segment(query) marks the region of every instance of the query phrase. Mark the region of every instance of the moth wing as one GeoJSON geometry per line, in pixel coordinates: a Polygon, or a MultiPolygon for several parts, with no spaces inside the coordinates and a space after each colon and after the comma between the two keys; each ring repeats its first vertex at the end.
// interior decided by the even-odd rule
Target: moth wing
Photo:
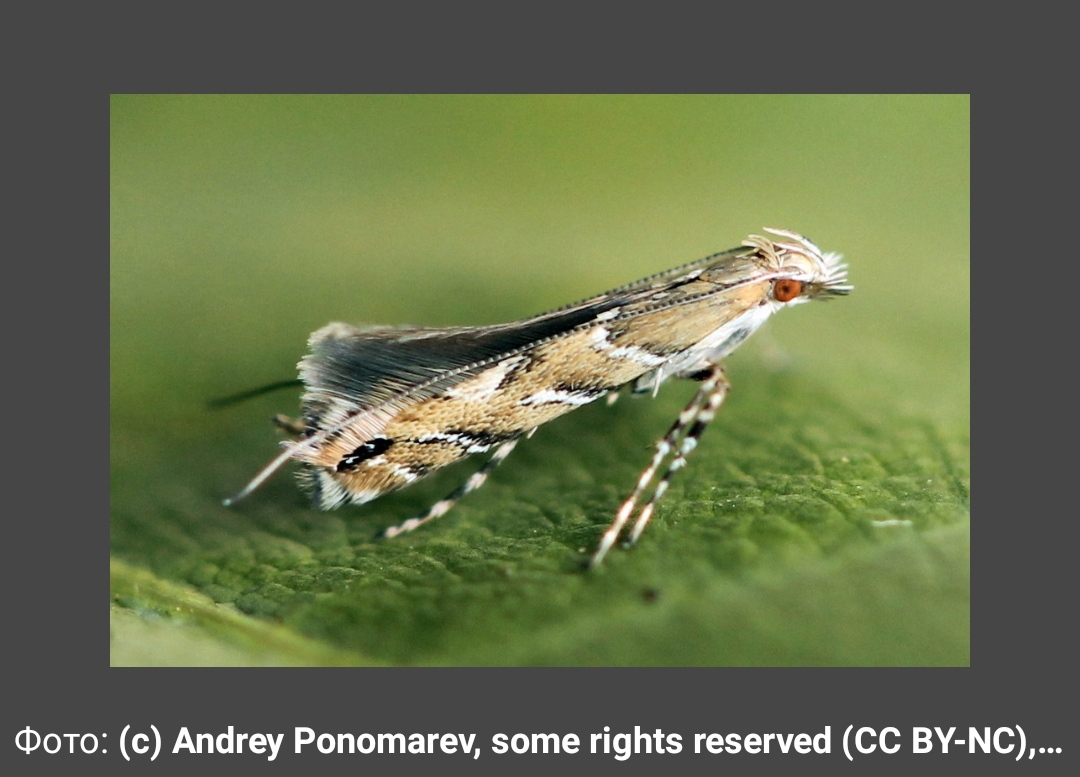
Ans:
{"type": "Polygon", "coordinates": [[[306,433],[260,471],[240,492],[225,502],[229,505],[247,496],[292,457],[312,464],[322,442],[349,429],[350,436],[361,442],[373,438],[392,416],[415,399],[431,396],[491,364],[586,325],[605,312],[614,310],[616,319],[623,307],[643,300],[658,289],[694,280],[706,266],[747,251],[744,246],[673,268],[520,322],[486,327],[442,329],[404,328],[362,328],[336,322],[316,331],[309,340],[310,353],[297,366],[306,390],[302,400],[306,433]]]}
{"type": "Polygon", "coordinates": [[[588,324],[603,313],[648,298],[653,291],[697,278],[702,268],[749,250],[743,247],[700,259],[555,310],[522,321],[492,326],[437,329],[427,328],[364,328],[334,322],[313,333],[308,343],[312,352],[299,363],[300,377],[307,390],[304,397],[305,421],[311,429],[326,429],[343,423],[360,412],[378,410],[382,415],[413,400],[430,397],[498,361],[588,324]]]}
{"type": "MultiPolygon", "coordinates": [[[[413,399],[432,396],[448,386],[470,377],[486,366],[572,330],[619,303],[604,299],[520,322],[493,326],[439,329],[415,328],[382,328],[368,329],[340,323],[330,324],[315,332],[309,340],[310,354],[299,363],[300,377],[307,389],[305,404],[321,405],[315,414],[321,416],[327,405],[336,404],[346,415],[407,397],[413,399]]],[[[320,427],[328,426],[328,419],[321,417],[320,427]]]]}

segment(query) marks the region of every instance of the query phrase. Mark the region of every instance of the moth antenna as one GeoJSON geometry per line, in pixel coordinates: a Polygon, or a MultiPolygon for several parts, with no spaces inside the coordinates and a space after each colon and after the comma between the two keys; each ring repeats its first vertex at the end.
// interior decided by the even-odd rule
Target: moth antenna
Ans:
{"type": "Polygon", "coordinates": [[[298,379],[281,381],[211,400],[207,402],[207,409],[220,409],[281,389],[301,386],[302,382],[298,379]]]}

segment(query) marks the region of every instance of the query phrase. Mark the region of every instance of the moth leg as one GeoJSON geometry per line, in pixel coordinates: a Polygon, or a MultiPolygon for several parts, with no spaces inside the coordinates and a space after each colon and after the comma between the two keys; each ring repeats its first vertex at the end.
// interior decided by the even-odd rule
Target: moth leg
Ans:
{"type": "Polygon", "coordinates": [[[302,435],[307,430],[307,425],[304,421],[286,416],[282,414],[278,414],[272,419],[272,423],[280,429],[298,436],[302,435]]]}
{"type": "Polygon", "coordinates": [[[380,534],[380,538],[387,539],[415,529],[423,524],[442,516],[448,511],[463,497],[481,486],[486,480],[492,471],[509,455],[517,444],[520,438],[515,438],[501,444],[495,451],[491,458],[460,487],[443,499],[437,502],[421,515],[408,520],[401,524],[387,529],[380,534]]]}
{"type": "Polygon", "coordinates": [[[655,476],[662,462],[675,448],[681,434],[689,427],[697,432],[688,444],[684,439],[673,462],[665,473],[653,494],[643,509],[644,521],[640,516],[635,523],[631,543],[643,530],[659,498],[663,495],[672,474],[685,463],[685,457],[696,444],[697,437],[704,428],[704,424],[698,425],[703,413],[707,413],[706,424],[713,416],[727,390],[727,383],[721,365],[710,365],[710,377],[705,379],[693,397],[664,436],[657,442],[652,460],[641,474],[634,490],[619,509],[613,522],[605,532],[597,549],[586,564],[590,568],[597,567],[617,540],[642,495],[655,476]]]}
{"type": "Polygon", "coordinates": [[[678,447],[676,454],[658,483],[652,497],[643,507],[627,540],[628,545],[634,544],[646,527],[657,503],[664,495],[675,472],[685,466],[687,457],[696,447],[701,435],[709,423],[713,420],[718,409],[726,396],[729,386],[721,368],[717,367],[712,376],[705,379],[700,391],[708,394],[705,404],[701,407],[678,447]]]}

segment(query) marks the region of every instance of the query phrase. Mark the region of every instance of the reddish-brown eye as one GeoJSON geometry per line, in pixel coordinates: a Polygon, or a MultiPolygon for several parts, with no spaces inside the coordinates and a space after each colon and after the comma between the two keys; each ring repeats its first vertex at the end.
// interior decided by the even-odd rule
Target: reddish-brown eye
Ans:
{"type": "Polygon", "coordinates": [[[780,279],[774,284],[773,293],[774,298],[780,302],[787,302],[792,300],[799,296],[803,290],[803,282],[798,280],[790,279],[780,279]]]}

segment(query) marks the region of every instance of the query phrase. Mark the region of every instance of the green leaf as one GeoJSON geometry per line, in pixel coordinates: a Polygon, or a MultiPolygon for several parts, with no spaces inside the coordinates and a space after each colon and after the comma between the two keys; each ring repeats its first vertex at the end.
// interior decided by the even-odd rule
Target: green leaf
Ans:
{"type": "Polygon", "coordinates": [[[969,661],[968,103],[966,97],[703,97],[355,97],[117,97],[113,99],[111,440],[112,658],[113,664],[698,665],[966,665],[969,661]],[[207,399],[293,376],[308,333],[330,320],[464,326],[520,318],[734,245],[764,225],[796,229],[848,257],[856,290],[849,298],[782,312],[730,360],[731,394],[634,549],[614,549],[599,570],[580,569],[695,385],[672,380],[657,396],[591,405],[541,428],[477,491],[432,525],[383,543],[374,536],[446,495],[483,461],[479,458],[370,505],[324,513],[311,508],[288,476],[278,475],[233,509],[220,504],[278,451],[269,416],[296,413],[296,391],[286,391],[223,410],[206,411],[207,399]]]}

